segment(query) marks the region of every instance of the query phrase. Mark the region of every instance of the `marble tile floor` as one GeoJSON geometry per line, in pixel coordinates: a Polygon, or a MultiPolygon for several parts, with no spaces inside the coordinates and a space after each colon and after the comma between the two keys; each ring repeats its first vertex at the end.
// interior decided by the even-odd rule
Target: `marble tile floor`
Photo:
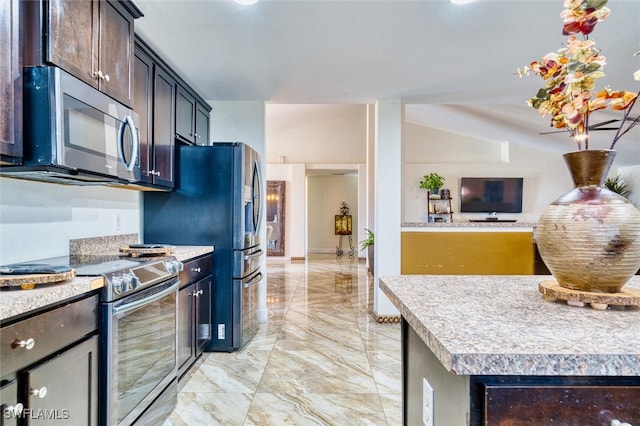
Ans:
{"type": "Polygon", "coordinates": [[[365,264],[343,260],[339,264],[332,255],[313,255],[305,262],[294,263],[269,259],[267,263],[268,280],[267,287],[268,321],[262,325],[258,333],[242,350],[232,353],[205,353],[203,361],[181,387],[176,408],[164,426],[192,425],[297,425],[401,425],[401,369],[399,324],[377,324],[369,311],[374,296],[371,291],[372,281],[365,264]]]}

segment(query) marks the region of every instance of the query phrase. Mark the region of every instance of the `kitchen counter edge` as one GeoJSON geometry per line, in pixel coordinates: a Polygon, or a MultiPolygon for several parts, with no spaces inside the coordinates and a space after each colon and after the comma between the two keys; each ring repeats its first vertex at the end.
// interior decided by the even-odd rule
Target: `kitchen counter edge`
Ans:
{"type": "MultiPolygon", "coordinates": [[[[554,279],[550,276],[513,276],[401,275],[380,277],[380,287],[400,312],[403,318],[447,370],[458,375],[613,376],[640,376],[640,335],[637,331],[640,323],[640,311],[637,307],[599,311],[586,307],[572,307],[563,302],[546,302],[538,289],[539,282],[554,279]]],[[[631,279],[627,286],[640,289],[640,276],[631,279]]]]}
{"type": "MultiPolygon", "coordinates": [[[[102,280],[100,277],[77,277],[62,283],[39,287],[29,290],[4,290],[0,292],[0,320],[1,324],[12,322],[20,317],[26,317],[30,312],[44,308],[48,306],[63,303],[67,300],[75,298],[100,288],[102,280]],[[100,280],[100,284],[96,287],[96,280],[100,280]]],[[[213,246],[177,246],[172,254],[180,261],[184,261],[215,252],[213,246]]]]}

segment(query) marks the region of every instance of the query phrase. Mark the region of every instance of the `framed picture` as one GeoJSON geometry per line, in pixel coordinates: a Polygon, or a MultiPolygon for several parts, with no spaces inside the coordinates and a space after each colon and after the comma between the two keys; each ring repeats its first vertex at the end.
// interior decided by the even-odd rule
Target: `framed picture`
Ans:
{"type": "Polygon", "coordinates": [[[335,235],[352,235],[352,215],[335,215],[335,235]]]}

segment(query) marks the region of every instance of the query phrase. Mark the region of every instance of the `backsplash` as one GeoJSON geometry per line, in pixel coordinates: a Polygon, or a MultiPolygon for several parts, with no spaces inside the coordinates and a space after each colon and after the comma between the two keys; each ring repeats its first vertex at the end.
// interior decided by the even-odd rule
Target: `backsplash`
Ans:
{"type": "Polygon", "coordinates": [[[139,234],[124,234],[122,235],[117,235],[94,237],[69,240],[69,255],[76,256],[109,253],[117,253],[121,247],[131,244],[139,243],[139,234]]]}
{"type": "Polygon", "coordinates": [[[140,216],[142,202],[140,192],[106,187],[83,187],[34,182],[23,180],[0,177],[0,265],[67,255],[69,254],[70,240],[119,234],[126,235],[135,234],[142,235],[140,216]]]}

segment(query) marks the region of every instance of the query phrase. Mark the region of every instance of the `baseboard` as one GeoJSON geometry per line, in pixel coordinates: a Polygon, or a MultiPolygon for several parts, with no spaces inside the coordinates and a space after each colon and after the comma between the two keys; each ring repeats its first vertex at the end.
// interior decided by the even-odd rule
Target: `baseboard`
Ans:
{"type": "Polygon", "coordinates": [[[290,260],[292,262],[303,262],[307,259],[304,256],[302,257],[291,257],[290,260]]]}
{"type": "Polygon", "coordinates": [[[401,317],[400,315],[379,315],[373,310],[371,311],[373,317],[376,322],[381,324],[384,323],[400,323],[401,317]]]}

